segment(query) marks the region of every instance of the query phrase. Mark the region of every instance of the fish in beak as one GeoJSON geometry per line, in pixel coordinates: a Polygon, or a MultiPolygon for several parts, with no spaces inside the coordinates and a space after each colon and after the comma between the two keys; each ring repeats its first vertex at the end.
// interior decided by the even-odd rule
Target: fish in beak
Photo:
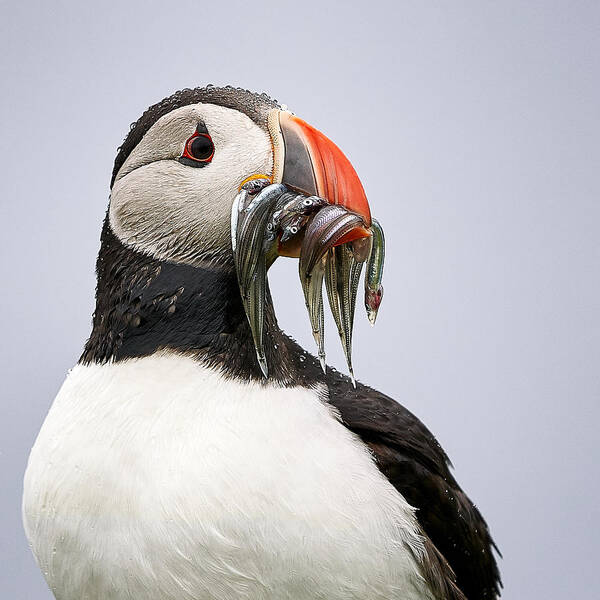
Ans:
{"type": "MultiPolygon", "coordinates": [[[[337,243],[342,244],[363,237],[370,237],[368,229],[371,224],[370,208],[361,182],[355,170],[348,159],[334,143],[318,130],[303,120],[289,112],[275,109],[269,113],[268,124],[274,151],[274,167],[272,179],[274,183],[282,183],[289,188],[307,196],[321,197],[330,204],[338,205],[362,217],[363,225],[357,227],[337,243]]],[[[295,256],[299,248],[292,246],[280,248],[280,254],[295,256]]]]}
{"type": "Polygon", "coordinates": [[[353,383],[354,377],[351,358],[353,321],[358,287],[363,264],[367,261],[368,267],[365,282],[366,303],[369,319],[373,323],[382,295],[381,279],[383,268],[383,233],[380,226],[372,217],[362,184],[349,160],[331,140],[303,120],[286,111],[275,109],[269,113],[268,125],[273,147],[274,167],[271,177],[252,176],[245,180],[233,204],[231,222],[232,246],[241,295],[252,332],[257,358],[264,375],[269,376],[264,349],[264,308],[267,288],[266,275],[268,269],[277,256],[299,257],[299,272],[313,334],[317,346],[320,363],[325,373],[323,286],[325,281],[329,303],[343,347],[353,383]],[[378,297],[377,307],[373,299],[375,292],[378,297]]]}

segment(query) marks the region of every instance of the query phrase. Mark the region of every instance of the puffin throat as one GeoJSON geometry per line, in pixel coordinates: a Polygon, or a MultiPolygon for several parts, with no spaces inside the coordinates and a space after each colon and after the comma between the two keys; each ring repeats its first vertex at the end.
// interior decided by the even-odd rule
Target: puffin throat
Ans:
{"type": "MultiPolygon", "coordinates": [[[[237,279],[233,267],[203,268],[159,260],[137,251],[123,244],[112,231],[107,217],[104,223],[97,265],[96,307],[93,317],[92,331],[80,360],[83,364],[116,361],[147,356],[159,351],[170,350],[192,355],[205,364],[221,368],[233,375],[262,380],[262,375],[255,359],[252,336],[240,297],[237,279]]],[[[273,351],[269,358],[281,380],[285,381],[293,369],[286,350],[286,338],[278,328],[269,294],[266,310],[266,334],[272,341],[270,348],[277,347],[279,352],[273,351]]]]}

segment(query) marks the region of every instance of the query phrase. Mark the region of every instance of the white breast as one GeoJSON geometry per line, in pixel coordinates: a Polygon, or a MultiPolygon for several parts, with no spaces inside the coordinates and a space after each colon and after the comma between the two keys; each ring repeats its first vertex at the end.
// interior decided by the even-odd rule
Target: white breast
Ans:
{"type": "Polygon", "coordinates": [[[321,401],[318,390],[286,389],[232,381],[180,355],[167,354],[106,365],[76,366],[69,374],[50,411],[32,451],[25,479],[24,526],[37,559],[58,600],[262,600],[413,599],[430,597],[414,558],[422,553],[422,542],[415,529],[413,510],[378,471],[364,445],[337,420],[330,407],[321,401]]]}

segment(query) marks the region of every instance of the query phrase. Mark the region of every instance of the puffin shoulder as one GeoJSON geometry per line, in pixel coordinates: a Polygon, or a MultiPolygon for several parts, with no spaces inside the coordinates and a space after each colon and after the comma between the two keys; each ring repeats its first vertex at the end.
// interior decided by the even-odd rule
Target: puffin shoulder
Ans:
{"type": "Polygon", "coordinates": [[[498,598],[500,591],[501,583],[494,553],[497,549],[492,539],[485,521],[479,511],[462,490],[449,470],[451,464],[446,454],[433,435],[418,418],[403,406],[388,396],[359,383],[355,390],[348,378],[332,370],[326,378],[329,395],[329,403],[337,409],[344,425],[359,436],[370,449],[380,470],[411,505],[417,509],[416,516],[426,540],[426,555],[423,560],[423,573],[437,597],[450,599],[471,598],[498,598]]]}

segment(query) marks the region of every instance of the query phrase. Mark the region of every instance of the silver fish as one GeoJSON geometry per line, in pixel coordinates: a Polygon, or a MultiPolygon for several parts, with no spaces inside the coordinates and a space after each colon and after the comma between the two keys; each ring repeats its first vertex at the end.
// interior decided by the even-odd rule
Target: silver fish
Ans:
{"type": "Polygon", "coordinates": [[[286,219],[285,223],[282,223],[283,229],[280,240],[283,244],[299,233],[309,220],[309,216],[301,215],[292,215],[286,219]]]}
{"type": "Polygon", "coordinates": [[[266,265],[264,260],[260,260],[259,264],[256,272],[250,283],[247,293],[247,297],[243,301],[245,310],[250,326],[258,362],[264,377],[268,377],[268,368],[264,348],[264,324],[266,284],[266,265]]]}
{"type": "Polygon", "coordinates": [[[324,348],[324,314],[322,288],[325,269],[325,256],[313,267],[310,274],[300,275],[303,290],[312,330],[313,337],[317,345],[318,351],[318,356],[322,370],[326,373],[326,358],[324,348]]]}
{"type": "Polygon", "coordinates": [[[236,248],[235,259],[239,285],[243,298],[247,294],[251,279],[257,268],[259,262],[264,256],[264,242],[266,229],[274,204],[286,190],[285,185],[275,184],[265,188],[255,196],[239,215],[236,231],[236,248]]]}
{"type": "Polygon", "coordinates": [[[248,180],[243,184],[242,189],[247,191],[251,194],[255,194],[261,191],[265,188],[272,184],[272,183],[268,178],[264,177],[259,177],[257,178],[248,180]]]}
{"type": "Polygon", "coordinates": [[[352,362],[352,336],[356,298],[362,269],[363,261],[357,261],[352,248],[351,244],[343,244],[328,250],[325,282],[330,306],[342,345],[353,385],[356,386],[352,362]]]}
{"type": "Polygon", "coordinates": [[[267,224],[271,216],[273,207],[287,189],[280,184],[266,186],[253,198],[248,202],[250,192],[244,188],[233,203],[231,223],[232,247],[234,251],[234,261],[242,300],[252,333],[257,358],[264,376],[268,377],[268,369],[264,348],[264,317],[267,285],[266,281],[267,263],[272,263],[272,251],[276,238],[267,234],[267,224]]]}
{"type": "Polygon", "coordinates": [[[319,210],[307,226],[305,236],[302,244],[300,260],[301,272],[308,274],[319,260],[320,261],[329,249],[334,246],[349,232],[356,227],[365,225],[359,215],[350,212],[338,205],[327,205],[319,210]]]}
{"type": "MultiPolygon", "coordinates": [[[[324,325],[322,287],[326,266],[328,267],[327,287],[332,310],[341,337],[343,331],[347,331],[348,327],[352,327],[352,317],[346,313],[352,307],[345,302],[351,298],[349,292],[343,294],[344,302],[339,300],[341,288],[346,286],[350,273],[341,272],[335,273],[336,283],[332,288],[332,281],[334,274],[332,264],[327,255],[339,240],[352,229],[363,224],[361,217],[335,205],[327,205],[320,209],[307,226],[300,254],[299,273],[314,338],[317,344],[321,366],[324,372],[326,371],[324,344],[324,325]],[[332,302],[333,295],[337,298],[332,302]]],[[[347,336],[348,343],[344,343],[344,349],[351,348],[351,336],[347,336]]],[[[336,257],[340,253],[331,253],[336,257]]]]}
{"type": "Polygon", "coordinates": [[[280,241],[284,243],[300,232],[305,226],[313,213],[328,203],[325,200],[316,196],[307,197],[302,195],[296,195],[290,202],[286,203],[284,207],[274,215],[273,222],[274,227],[281,231],[280,241]]]}
{"type": "Polygon", "coordinates": [[[373,220],[373,238],[363,238],[339,245],[345,235],[357,227],[365,227],[362,218],[341,206],[328,204],[324,199],[314,196],[308,197],[292,192],[282,184],[271,184],[268,180],[259,179],[245,183],[232,205],[231,220],[232,248],[241,296],[252,334],[257,358],[264,376],[268,377],[268,367],[264,347],[265,302],[268,294],[267,271],[277,256],[278,243],[284,243],[304,231],[300,251],[299,272],[314,339],[317,345],[320,364],[325,373],[323,286],[324,278],[329,302],[342,344],[353,384],[356,385],[352,365],[352,333],[357,291],[363,264],[368,257],[368,270],[365,282],[365,301],[369,311],[378,292],[380,299],[383,262],[383,233],[378,223],[373,220]]]}
{"type": "Polygon", "coordinates": [[[372,219],[372,242],[365,275],[365,306],[369,322],[373,326],[375,323],[380,305],[383,297],[383,289],[382,282],[385,253],[385,240],[383,230],[377,219],[372,219]]]}
{"type": "Polygon", "coordinates": [[[247,197],[248,193],[242,189],[238,194],[234,200],[231,211],[231,240],[232,248],[234,255],[234,261],[236,256],[237,238],[237,230],[239,215],[243,207],[247,197]]]}

